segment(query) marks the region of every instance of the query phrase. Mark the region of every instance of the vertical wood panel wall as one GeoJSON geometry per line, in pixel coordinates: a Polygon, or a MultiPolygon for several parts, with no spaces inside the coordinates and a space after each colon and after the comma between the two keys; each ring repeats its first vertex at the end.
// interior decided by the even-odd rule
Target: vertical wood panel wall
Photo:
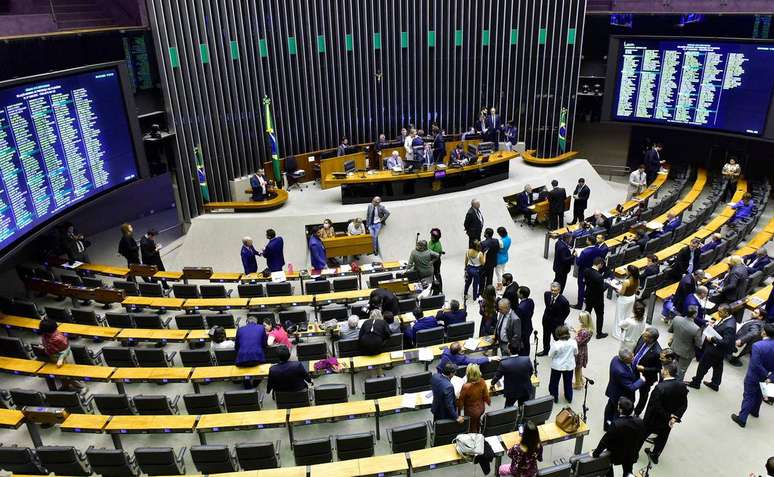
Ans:
{"type": "Polygon", "coordinates": [[[426,130],[436,121],[448,132],[462,132],[473,124],[481,107],[497,107],[504,119],[512,119],[519,130],[519,139],[546,156],[559,153],[558,131],[562,107],[568,110],[567,150],[571,149],[575,101],[586,0],[148,0],[150,22],[157,46],[164,91],[178,140],[178,187],[188,216],[199,215],[201,204],[193,152],[197,145],[202,149],[212,200],[229,200],[228,179],[248,174],[270,157],[265,133],[262,96],[270,96],[281,156],[336,146],[343,135],[353,143],[372,142],[383,132],[394,138],[410,122],[426,130]]]}

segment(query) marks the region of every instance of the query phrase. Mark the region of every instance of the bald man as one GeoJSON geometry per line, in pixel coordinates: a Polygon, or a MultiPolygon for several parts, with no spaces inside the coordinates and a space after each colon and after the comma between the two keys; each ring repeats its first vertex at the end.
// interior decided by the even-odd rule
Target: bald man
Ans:
{"type": "Polygon", "coordinates": [[[241,258],[245,274],[257,273],[257,262],[256,257],[260,253],[253,247],[253,241],[251,237],[245,237],[242,239],[241,258]]]}
{"type": "Polygon", "coordinates": [[[483,215],[480,210],[480,202],[476,199],[471,200],[471,208],[467,211],[464,222],[464,228],[467,235],[468,235],[469,241],[468,248],[472,247],[474,241],[480,241],[484,223],[483,215]]]}

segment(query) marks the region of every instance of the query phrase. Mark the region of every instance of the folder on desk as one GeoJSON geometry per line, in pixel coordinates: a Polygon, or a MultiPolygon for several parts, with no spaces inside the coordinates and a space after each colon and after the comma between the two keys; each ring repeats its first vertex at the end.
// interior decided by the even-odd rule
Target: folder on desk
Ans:
{"type": "Polygon", "coordinates": [[[373,265],[369,263],[368,263],[360,266],[361,272],[369,272],[373,271],[373,265]]]}
{"type": "Polygon", "coordinates": [[[478,338],[469,338],[467,339],[466,339],[463,346],[465,350],[474,351],[478,348],[478,344],[479,342],[478,338]]]}
{"type": "Polygon", "coordinates": [[[403,408],[408,408],[412,409],[416,408],[417,397],[415,393],[408,393],[402,395],[401,406],[403,408]]]}
{"type": "Polygon", "coordinates": [[[402,350],[400,351],[394,351],[390,353],[390,358],[394,360],[398,359],[402,359],[404,356],[404,354],[402,350]]]}
{"type": "Polygon", "coordinates": [[[423,348],[418,349],[418,357],[419,361],[428,362],[429,362],[433,361],[434,357],[433,353],[430,349],[430,348],[425,347],[423,348]]]}
{"type": "Polygon", "coordinates": [[[505,450],[502,445],[499,436],[495,435],[496,436],[485,437],[485,441],[489,443],[491,447],[494,454],[502,454],[505,450]]]}
{"type": "Polygon", "coordinates": [[[284,282],[286,281],[286,277],[284,272],[282,271],[271,272],[271,280],[273,283],[284,282]]]}

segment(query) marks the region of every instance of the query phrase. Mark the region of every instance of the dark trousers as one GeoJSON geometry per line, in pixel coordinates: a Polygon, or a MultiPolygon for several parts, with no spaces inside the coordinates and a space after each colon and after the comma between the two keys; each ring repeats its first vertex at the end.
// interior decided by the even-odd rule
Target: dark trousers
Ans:
{"type": "Polygon", "coordinates": [[[543,347],[543,352],[548,353],[550,346],[550,341],[553,334],[557,327],[555,325],[543,322],[543,335],[542,339],[543,347]]]}
{"type": "Polygon", "coordinates": [[[481,266],[481,283],[480,287],[482,291],[486,286],[490,285],[494,285],[493,281],[494,275],[494,266],[491,267],[487,266],[481,266]]]}
{"type": "Polygon", "coordinates": [[[532,396],[505,396],[505,408],[511,407],[516,403],[518,402],[518,405],[521,406],[523,405],[525,401],[529,400],[532,396]]]}
{"type": "Polygon", "coordinates": [[[726,202],[730,200],[732,198],[736,191],[737,187],[737,181],[728,181],[726,188],[724,192],[723,201],[726,202]]]}
{"type": "Polygon", "coordinates": [[[522,347],[518,354],[520,356],[525,356],[529,357],[530,355],[530,346],[529,337],[527,338],[522,340],[522,347]]]}
{"type": "Polygon", "coordinates": [[[744,384],[743,399],[740,412],[738,416],[742,422],[746,422],[749,415],[758,417],[763,398],[759,382],[752,382],[745,379],[744,384]]]}
{"type": "Polygon", "coordinates": [[[480,271],[480,267],[470,266],[469,264],[466,268],[464,291],[464,295],[467,295],[468,290],[471,283],[473,287],[473,300],[477,299],[480,294],[482,288],[480,285],[481,274],[480,271]]]}
{"type": "MultiPolygon", "coordinates": [[[[633,473],[632,472],[633,468],[633,463],[623,463],[619,465],[621,465],[623,470],[623,476],[628,476],[633,473]]],[[[607,472],[606,476],[609,477],[614,477],[614,472],[613,470],[614,466],[611,466],[607,472]]]]}
{"type": "Polygon", "coordinates": [[[585,219],[584,215],[585,209],[579,209],[573,208],[573,218],[571,223],[569,224],[574,224],[576,223],[583,222],[585,219]]]}
{"type": "Polygon", "coordinates": [[[578,291],[578,296],[576,304],[582,307],[584,303],[585,299],[585,283],[584,272],[585,268],[583,269],[578,269],[577,283],[578,291]]]}
{"type": "Polygon", "coordinates": [[[609,397],[604,410],[604,417],[603,430],[607,431],[609,427],[609,423],[613,421],[618,415],[618,402],[611,399],[609,397]]]}
{"type": "Polygon", "coordinates": [[[646,170],[646,179],[648,184],[651,184],[655,179],[658,173],[658,169],[654,170],[646,170]]]}
{"type": "Polygon", "coordinates": [[[702,355],[697,368],[696,374],[692,380],[693,384],[700,384],[707,372],[712,368],[712,374],[711,383],[717,386],[721,384],[724,362],[723,355],[712,351],[705,351],[702,355]]]}
{"type": "Polygon", "coordinates": [[[549,230],[555,230],[559,228],[564,226],[564,212],[558,213],[549,212],[549,230]]]}
{"type": "Polygon", "coordinates": [[[474,241],[479,241],[480,243],[480,231],[476,234],[469,231],[465,231],[468,236],[469,240],[468,247],[472,249],[474,241]]]}
{"type": "Polygon", "coordinates": [[[573,395],[572,383],[574,370],[563,371],[551,369],[549,384],[549,392],[554,398],[556,402],[558,399],[558,390],[559,380],[562,379],[565,399],[571,403],[573,395]]]}
{"type": "Polygon", "coordinates": [[[639,389],[638,392],[639,396],[634,412],[636,415],[640,415],[644,410],[647,404],[649,394],[652,384],[646,381],[639,389]]]}
{"type": "Polygon", "coordinates": [[[668,425],[661,427],[652,427],[648,426],[647,431],[648,435],[655,434],[652,453],[658,457],[663,451],[667,442],[671,429],[668,425]]]}
{"type": "Polygon", "coordinates": [[[596,317],[596,332],[597,336],[603,332],[604,318],[604,300],[590,300],[592,301],[587,300],[586,304],[585,311],[589,313],[593,311],[596,317]]]}
{"type": "Polygon", "coordinates": [[[553,281],[559,283],[561,287],[561,293],[565,292],[564,291],[569,271],[565,272],[555,272],[555,276],[553,281]]]}
{"type": "Polygon", "coordinates": [[[434,268],[434,272],[433,277],[435,281],[437,281],[440,291],[442,291],[443,285],[441,274],[441,261],[440,259],[433,263],[434,268]]]}
{"type": "Polygon", "coordinates": [[[528,225],[532,225],[532,217],[535,213],[533,210],[525,207],[526,208],[519,208],[518,211],[519,214],[523,215],[528,225]]]}

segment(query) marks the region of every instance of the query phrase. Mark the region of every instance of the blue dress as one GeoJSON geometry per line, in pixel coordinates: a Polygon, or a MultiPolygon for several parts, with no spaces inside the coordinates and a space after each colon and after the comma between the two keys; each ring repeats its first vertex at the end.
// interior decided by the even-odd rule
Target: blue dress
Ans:
{"type": "Polygon", "coordinates": [[[309,249],[310,251],[312,268],[317,270],[323,269],[327,267],[327,260],[325,248],[321,240],[316,236],[314,235],[309,238],[309,249]]]}

